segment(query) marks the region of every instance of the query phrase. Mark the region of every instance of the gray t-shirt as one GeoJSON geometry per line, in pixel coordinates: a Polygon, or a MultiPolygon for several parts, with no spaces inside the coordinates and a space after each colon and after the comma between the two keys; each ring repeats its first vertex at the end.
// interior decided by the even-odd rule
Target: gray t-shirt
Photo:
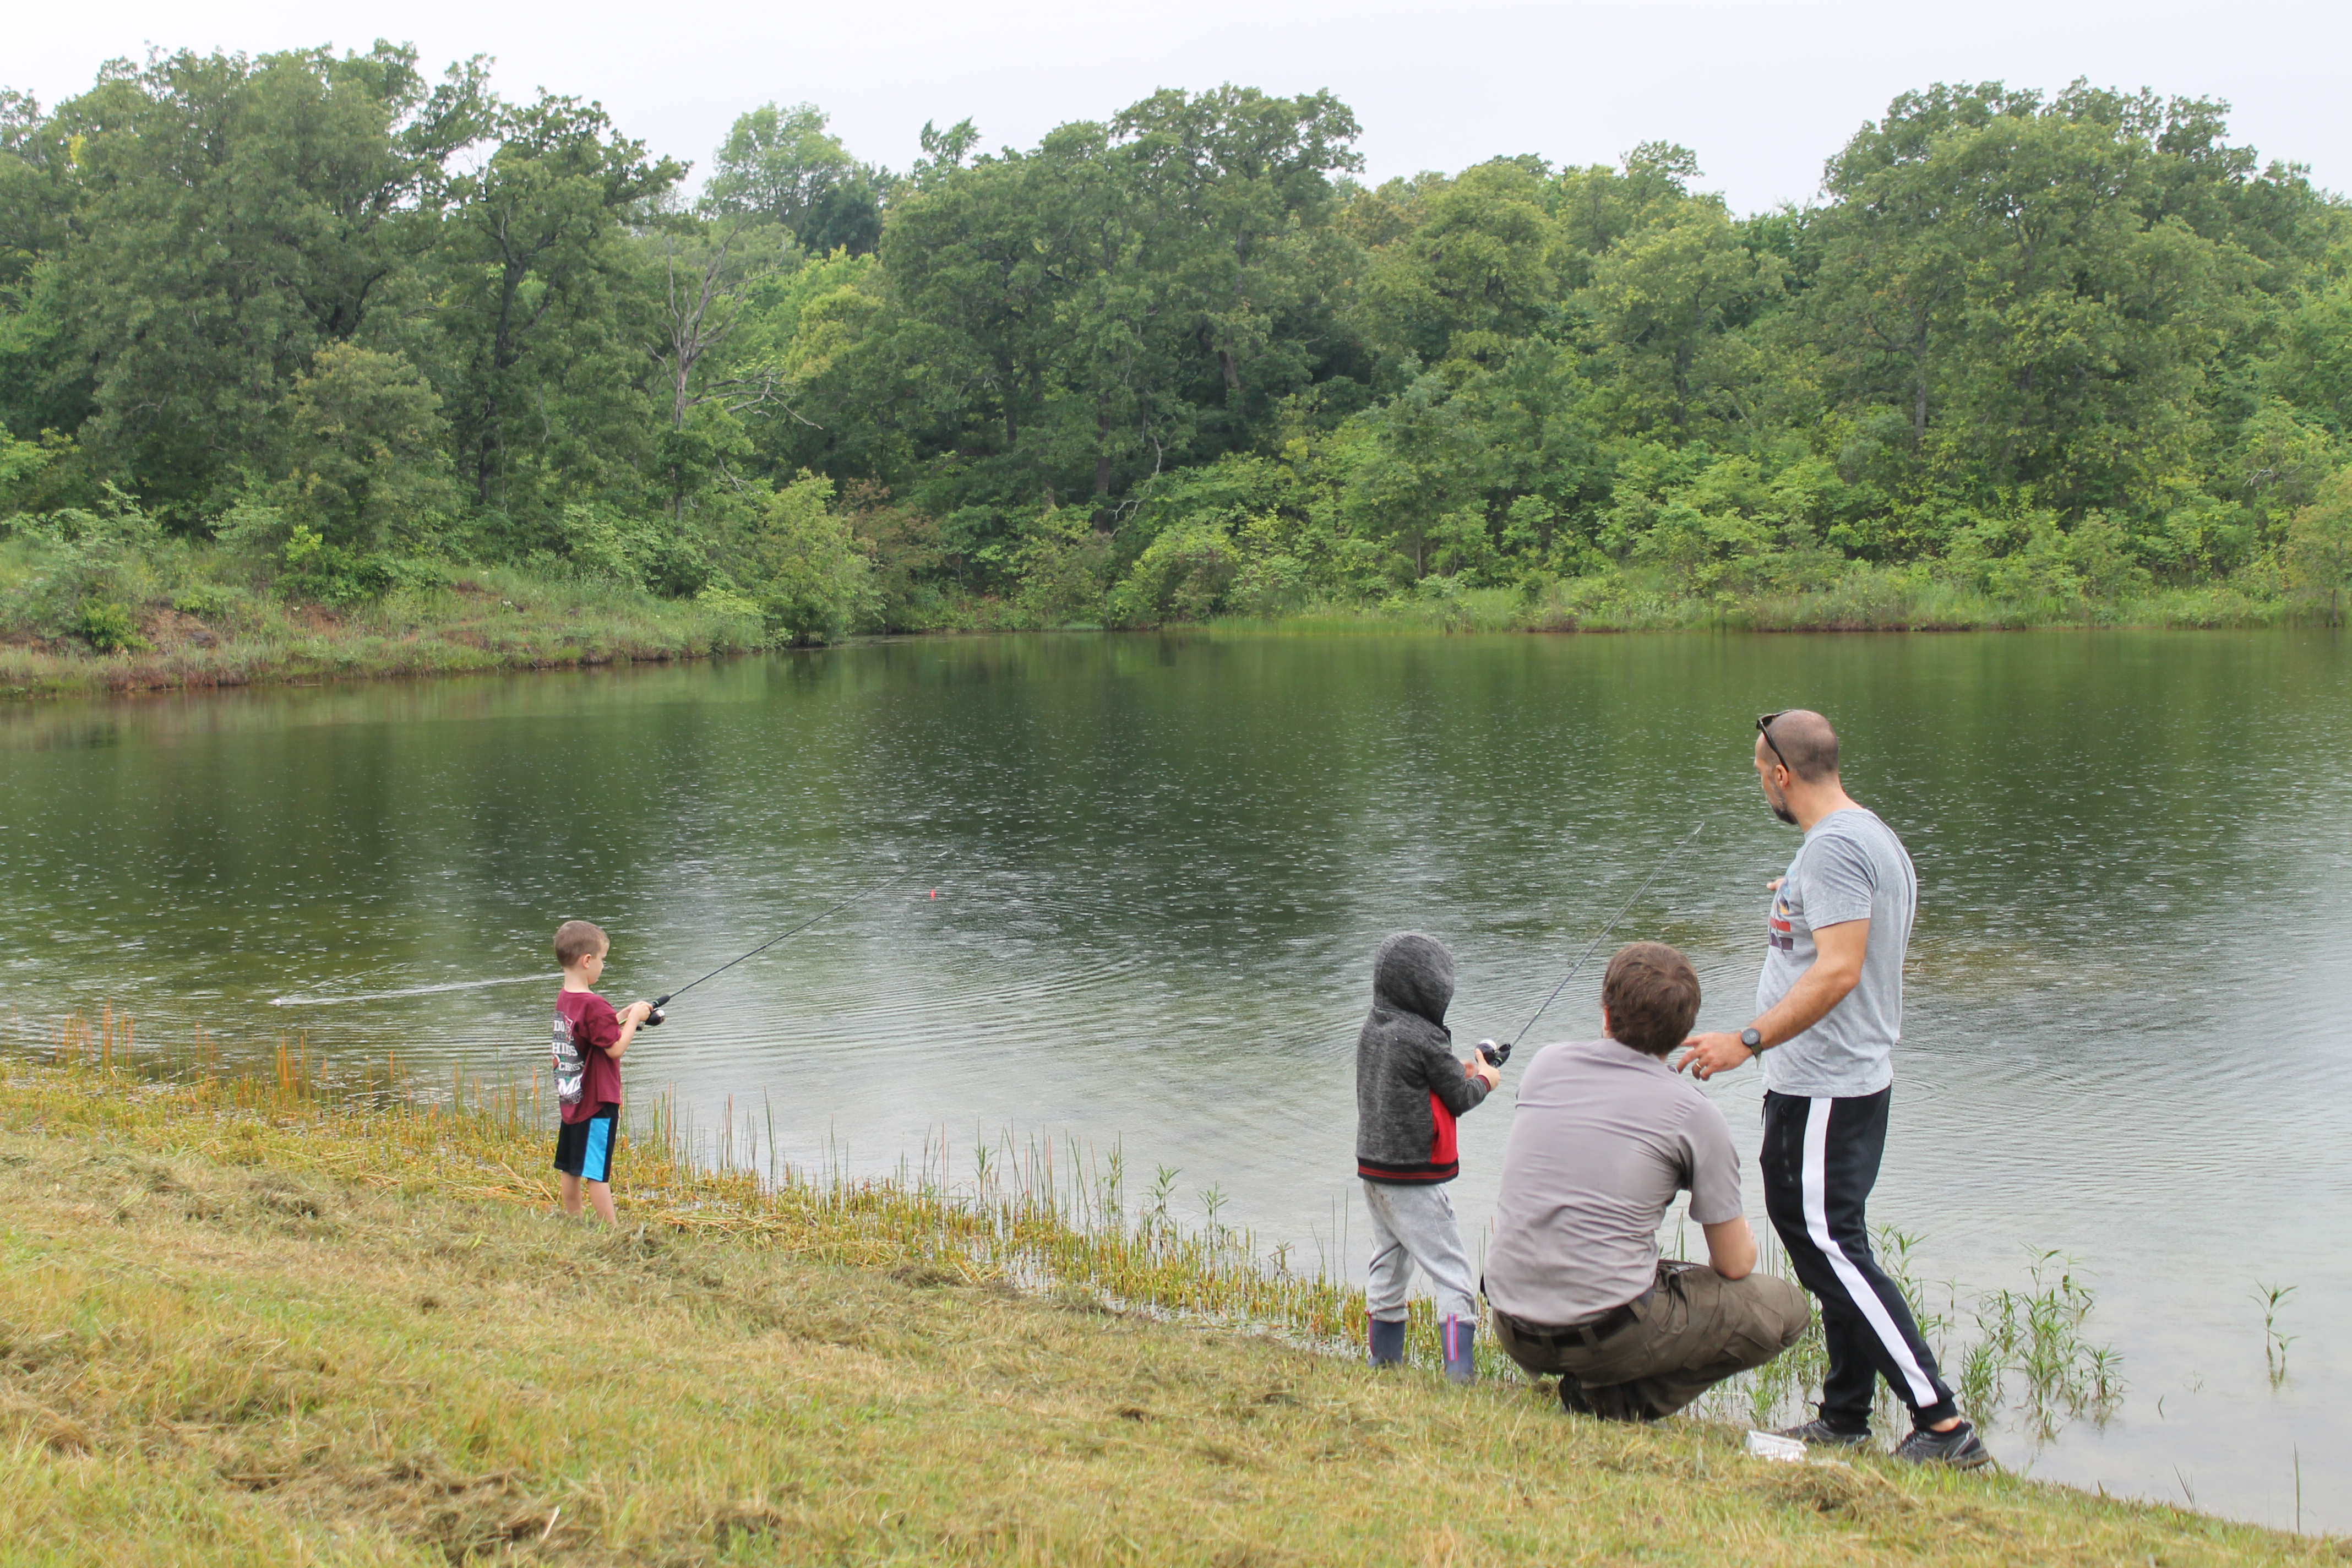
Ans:
{"type": "Polygon", "coordinates": [[[1738,1157],[1723,1114],[1695,1085],[1658,1060],[1612,1040],[1548,1045],[1522,1074],[1504,1160],[1495,1225],[1485,1268],[1485,1292],[1496,1308],[1530,1323],[1568,1324],[1586,1321],[1637,1298],[1655,1279],[1658,1226],[1678,1189],[1691,1192],[1690,1216],[1702,1225],[1721,1223],[1742,1215],[1738,1157]]]}
{"type": "Polygon", "coordinates": [[[1811,1029],[1764,1052],[1761,1064],[1766,1089],[1800,1097],[1853,1097],[1875,1094],[1892,1082],[1891,1047],[1901,1037],[1903,965],[1916,907],[1916,877],[1912,863],[1895,834],[1873,812],[1855,806],[1834,812],[1816,822],[1790,863],[1772,902],[1769,919],[1768,949],[1757,990],[1758,1014],[1776,1005],[1816,958],[1814,930],[1861,919],[1870,922],[1861,976],[1855,988],[1811,1029]]]}

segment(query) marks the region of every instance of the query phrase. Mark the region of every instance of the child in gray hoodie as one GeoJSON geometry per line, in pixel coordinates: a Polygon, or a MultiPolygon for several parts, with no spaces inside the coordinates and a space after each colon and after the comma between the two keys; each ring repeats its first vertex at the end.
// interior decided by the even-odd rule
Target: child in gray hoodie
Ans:
{"type": "Polygon", "coordinates": [[[1458,1173],[1454,1119],[1482,1102],[1499,1082],[1499,1070],[1477,1056],[1465,1062],[1454,1057],[1444,1018],[1454,991],[1454,966],[1449,952],[1433,937],[1408,931],[1387,938],[1375,956],[1374,1004],[1360,1035],[1357,1056],[1357,1163],[1373,1227],[1374,1249],[1367,1281],[1370,1357],[1373,1366],[1401,1363],[1404,1356],[1407,1290],[1416,1265],[1430,1277],[1435,1291],[1446,1375],[1458,1384],[1474,1380],[1475,1281],[1445,1184],[1458,1173]]]}

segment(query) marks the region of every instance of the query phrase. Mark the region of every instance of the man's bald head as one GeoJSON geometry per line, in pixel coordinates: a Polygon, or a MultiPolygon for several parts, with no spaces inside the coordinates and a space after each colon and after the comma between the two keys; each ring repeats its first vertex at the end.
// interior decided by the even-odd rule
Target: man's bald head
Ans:
{"type": "Polygon", "coordinates": [[[1767,731],[1771,751],[1797,778],[1811,784],[1834,780],[1839,774],[1839,742],[1834,731],[1822,714],[1808,710],[1789,710],[1773,718],[1767,731]]]}

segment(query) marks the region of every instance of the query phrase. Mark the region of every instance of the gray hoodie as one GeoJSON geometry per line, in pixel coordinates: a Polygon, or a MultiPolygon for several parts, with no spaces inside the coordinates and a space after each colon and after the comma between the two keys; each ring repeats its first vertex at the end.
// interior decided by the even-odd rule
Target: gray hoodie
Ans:
{"type": "Polygon", "coordinates": [[[1451,1037],[1443,1021],[1454,992],[1454,965],[1449,952],[1435,938],[1407,931],[1384,940],[1375,960],[1374,1005],[1360,1035],[1357,1056],[1358,1130],[1356,1150],[1360,1177],[1395,1185],[1450,1182],[1458,1173],[1454,1118],[1482,1102],[1488,1091],[1484,1080],[1470,1075],[1451,1051],[1451,1037]]]}

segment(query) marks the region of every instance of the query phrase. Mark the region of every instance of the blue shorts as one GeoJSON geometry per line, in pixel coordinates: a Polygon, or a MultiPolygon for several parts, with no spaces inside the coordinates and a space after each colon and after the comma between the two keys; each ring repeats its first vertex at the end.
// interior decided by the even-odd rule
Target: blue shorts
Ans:
{"type": "Polygon", "coordinates": [[[592,1182],[610,1182],[617,1125],[618,1105],[608,1103],[600,1105],[594,1115],[582,1121],[560,1123],[553,1164],[556,1171],[592,1182]]]}

